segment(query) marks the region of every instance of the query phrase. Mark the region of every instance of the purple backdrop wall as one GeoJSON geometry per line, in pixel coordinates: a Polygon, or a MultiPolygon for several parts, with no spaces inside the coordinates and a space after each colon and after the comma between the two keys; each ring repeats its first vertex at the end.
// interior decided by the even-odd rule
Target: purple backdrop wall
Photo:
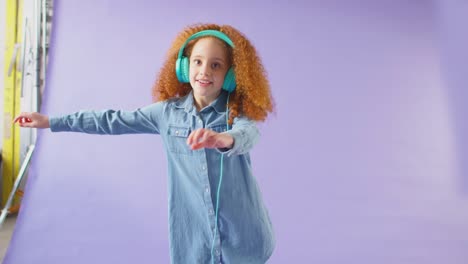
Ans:
{"type": "MultiPolygon", "coordinates": [[[[466,97],[461,67],[466,70],[466,61],[454,61],[458,54],[451,49],[456,46],[461,53],[466,46],[451,45],[455,33],[450,28],[467,22],[463,16],[452,16],[454,11],[467,6],[426,1],[307,1],[280,1],[270,5],[267,1],[153,1],[56,1],[49,76],[43,112],[51,114],[67,113],[81,109],[117,108],[130,110],[151,102],[150,89],[167,49],[178,31],[188,24],[199,22],[230,23],[246,34],[257,47],[269,74],[278,112],[261,126],[262,138],[252,153],[255,173],[270,211],[277,235],[277,247],[270,263],[452,263],[466,263],[468,256],[468,213],[466,179],[467,142],[463,135],[467,131],[462,118],[468,111],[460,96],[466,97]]],[[[24,200],[12,241],[4,264],[43,263],[168,263],[166,166],[160,138],[156,136],[95,136],[41,131],[24,200]]]]}
{"type": "Polygon", "coordinates": [[[468,125],[466,118],[468,111],[468,106],[467,102],[468,94],[468,90],[466,86],[468,73],[468,52],[465,50],[468,45],[468,36],[465,27],[467,21],[468,7],[468,2],[452,1],[437,1],[437,18],[442,59],[441,62],[443,66],[442,69],[445,77],[447,88],[447,93],[450,99],[449,103],[451,107],[451,118],[453,121],[453,127],[456,138],[456,147],[458,167],[460,176],[458,182],[459,188],[467,198],[468,194],[468,136],[468,125]]]}

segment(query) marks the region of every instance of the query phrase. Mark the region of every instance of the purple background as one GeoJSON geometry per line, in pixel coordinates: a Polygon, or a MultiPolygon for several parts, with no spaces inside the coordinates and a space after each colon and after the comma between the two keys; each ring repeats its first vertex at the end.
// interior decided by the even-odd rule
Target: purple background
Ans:
{"type": "MultiPolygon", "coordinates": [[[[461,1],[277,1],[179,1],[56,1],[48,85],[43,113],[59,114],[85,109],[115,108],[129,110],[151,103],[152,84],[174,37],[186,25],[198,22],[230,23],[246,34],[256,46],[268,72],[278,112],[261,126],[262,138],[252,153],[254,170],[274,224],[277,238],[277,247],[269,263],[389,263],[459,264],[468,262],[468,127],[464,117],[468,114],[466,81],[468,36],[466,32],[468,4],[461,1]]],[[[44,129],[40,135],[22,208],[4,264],[54,263],[169,263],[166,163],[160,137],[148,135],[101,136],[67,133],[54,134],[44,129]]]]}

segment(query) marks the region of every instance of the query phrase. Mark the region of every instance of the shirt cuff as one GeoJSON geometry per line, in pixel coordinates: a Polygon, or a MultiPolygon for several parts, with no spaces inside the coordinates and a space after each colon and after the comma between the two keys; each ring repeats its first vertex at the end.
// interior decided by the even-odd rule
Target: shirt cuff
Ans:
{"type": "Polygon", "coordinates": [[[68,131],[67,127],[62,117],[52,116],[50,117],[49,118],[49,122],[50,130],[53,132],[68,131]]]}
{"type": "Polygon", "coordinates": [[[227,155],[229,157],[233,155],[238,155],[236,154],[242,153],[242,134],[244,134],[240,131],[234,131],[230,130],[222,133],[226,133],[229,134],[233,137],[234,141],[233,146],[230,148],[218,148],[216,149],[219,153],[227,155]]]}

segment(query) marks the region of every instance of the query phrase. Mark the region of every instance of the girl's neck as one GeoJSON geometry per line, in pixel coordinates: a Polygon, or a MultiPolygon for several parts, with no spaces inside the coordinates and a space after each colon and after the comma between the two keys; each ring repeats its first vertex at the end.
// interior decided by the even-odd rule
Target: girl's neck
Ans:
{"type": "Polygon", "coordinates": [[[219,93],[216,97],[212,99],[204,98],[197,98],[197,97],[193,95],[194,103],[197,110],[198,111],[202,110],[205,107],[209,105],[218,98],[221,93],[219,93]]]}
{"type": "Polygon", "coordinates": [[[199,111],[210,104],[212,102],[205,102],[205,101],[194,98],[194,101],[197,111],[199,111]]]}

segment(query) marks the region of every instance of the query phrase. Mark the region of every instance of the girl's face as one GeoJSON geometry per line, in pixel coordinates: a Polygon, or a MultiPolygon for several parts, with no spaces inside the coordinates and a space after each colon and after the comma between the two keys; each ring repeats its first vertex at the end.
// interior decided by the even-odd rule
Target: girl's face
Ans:
{"type": "Polygon", "coordinates": [[[190,83],[193,90],[193,94],[198,108],[200,109],[208,105],[217,98],[221,91],[225,76],[229,68],[227,54],[227,49],[221,40],[209,37],[200,39],[195,43],[190,56],[189,71],[190,83]]]}

